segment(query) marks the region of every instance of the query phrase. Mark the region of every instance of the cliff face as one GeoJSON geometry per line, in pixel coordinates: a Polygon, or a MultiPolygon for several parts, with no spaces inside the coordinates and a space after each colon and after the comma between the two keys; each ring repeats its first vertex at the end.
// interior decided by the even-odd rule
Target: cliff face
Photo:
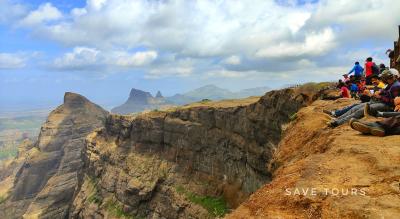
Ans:
{"type": "Polygon", "coordinates": [[[304,96],[291,89],[269,92],[264,97],[238,101],[201,103],[164,112],[159,111],[140,114],[136,116],[111,115],[81,96],[70,93],[66,94],[64,104],[52,112],[42,128],[38,141],[33,144],[27,143],[17,159],[10,165],[14,171],[2,171],[0,195],[2,198],[0,218],[94,218],[108,218],[136,216],[150,218],[205,218],[219,216],[223,213],[198,203],[206,197],[223,197],[231,208],[236,207],[263,184],[270,181],[272,175],[266,168],[275,147],[279,143],[283,124],[289,123],[289,118],[300,108],[305,105],[304,96]]]}
{"type": "Polygon", "coordinates": [[[270,158],[275,145],[280,141],[281,126],[289,121],[289,116],[295,113],[304,103],[303,96],[295,94],[293,90],[288,89],[269,93],[253,104],[231,107],[191,107],[170,112],[152,112],[134,117],[114,115],[108,117],[105,128],[97,131],[88,137],[87,159],[89,178],[96,179],[95,187],[87,190],[94,191],[100,200],[98,204],[86,202],[85,197],[90,192],[82,190],[76,200],[74,214],[82,217],[90,215],[107,215],[104,203],[113,203],[123,207],[129,215],[149,216],[149,218],[202,218],[208,216],[206,212],[196,209],[179,195],[176,188],[182,187],[198,194],[214,196],[223,195],[230,206],[235,207],[259,187],[270,180],[270,174],[267,170],[266,165],[270,158]]]}
{"type": "Polygon", "coordinates": [[[82,96],[71,93],[66,93],[64,99],[64,104],[59,107],[50,114],[46,122],[42,127],[37,142],[33,144],[28,144],[24,146],[16,160],[10,165],[9,169],[13,169],[14,171],[3,172],[1,186],[3,188],[0,195],[4,201],[1,205],[0,218],[18,218],[23,217],[60,218],[64,218],[68,216],[70,207],[76,191],[80,184],[83,161],[82,157],[85,146],[85,136],[95,128],[102,126],[108,113],[82,96]]]}
{"type": "Polygon", "coordinates": [[[333,129],[327,128],[326,124],[331,118],[322,112],[323,109],[332,110],[351,104],[350,100],[340,99],[335,101],[316,101],[311,105],[300,110],[297,114],[297,118],[287,129],[273,156],[270,169],[273,170],[273,180],[254,193],[250,198],[226,218],[283,218],[287,219],[296,218],[346,218],[350,219],[367,218],[399,218],[400,211],[400,136],[389,136],[381,138],[363,135],[346,125],[333,129]]]}

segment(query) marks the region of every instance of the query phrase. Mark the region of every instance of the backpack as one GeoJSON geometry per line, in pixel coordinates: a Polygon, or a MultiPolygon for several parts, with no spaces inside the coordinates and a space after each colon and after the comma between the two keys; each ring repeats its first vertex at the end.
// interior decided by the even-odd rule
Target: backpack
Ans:
{"type": "Polygon", "coordinates": [[[379,66],[377,66],[374,62],[372,66],[371,65],[372,75],[379,75],[380,74],[380,70],[379,66]]]}

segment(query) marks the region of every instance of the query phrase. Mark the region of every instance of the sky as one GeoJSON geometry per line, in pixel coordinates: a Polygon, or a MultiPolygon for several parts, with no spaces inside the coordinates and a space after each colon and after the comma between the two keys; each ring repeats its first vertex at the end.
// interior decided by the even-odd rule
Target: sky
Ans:
{"type": "Polygon", "coordinates": [[[350,70],[355,61],[362,62],[371,55],[377,63],[389,63],[384,51],[393,46],[393,41],[398,39],[400,20],[400,1],[396,0],[206,0],[185,1],[181,0],[62,0],[46,1],[0,0],[0,109],[30,108],[54,106],[61,103],[64,92],[70,91],[79,93],[107,108],[121,104],[127,97],[132,87],[155,93],[158,89],[166,96],[184,92],[210,83],[234,91],[247,88],[264,86],[278,88],[288,84],[295,84],[313,81],[334,81],[350,70]]]}

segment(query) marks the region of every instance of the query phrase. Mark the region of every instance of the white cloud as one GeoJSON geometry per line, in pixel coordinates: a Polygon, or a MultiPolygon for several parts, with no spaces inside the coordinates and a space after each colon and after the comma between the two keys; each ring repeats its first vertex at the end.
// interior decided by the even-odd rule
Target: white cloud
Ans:
{"type": "Polygon", "coordinates": [[[0,70],[3,69],[12,69],[21,68],[25,66],[26,65],[25,60],[26,62],[26,58],[22,55],[20,54],[10,53],[0,53],[0,70]]]}
{"type": "Polygon", "coordinates": [[[88,0],[87,3],[88,7],[95,10],[99,10],[106,4],[107,0],[88,0]]]}
{"type": "Polygon", "coordinates": [[[116,61],[116,64],[120,66],[125,67],[139,66],[146,65],[150,63],[156,59],[158,55],[156,51],[145,51],[141,52],[137,52],[133,54],[131,54],[125,53],[118,57],[116,61]]]}
{"type": "Polygon", "coordinates": [[[8,0],[0,0],[0,24],[3,23],[11,23],[25,15],[27,10],[25,6],[21,4],[14,4],[8,0]]]}
{"type": "Polygon", "coordinates": [[[187,77],[193,74],[196,66],[194,60],[189,58],[181,59],[176,59],[176,57],[172,57],[168,61],[159,63],[155,66],[149,66],[149,68],[146,75],[145,74],[145,78],[150,79],[157,79],[169,77],[187,77]]]}
{"type": "Polygon", "coordinates": [[[51,67],[55,68],[59,70],[77,70],[79,71],[84,70],[88,71],[95,70],[97,71],[103,69],[104,71],[108,67],[122,67],[127,68],[134,67],[138,67],[147,65],[153,61],[157,58],[157,51],[142,51],[134,53],[129,53],[125,51],[100,51],[99,49],[86,47],[75,47],[72,52],[67,52],[62,56],[55,59],[52,64],[51,67]]]}
{"type": "Polygon", "coordinates": [[[338,26],[340,33],[340,37],[344,40],[359,41],[364,39],[379,38],[386,40],[393,40],[396,35],[395,29],[400,22],[400,2],[395,0],[354,0],[350,1],[346,0],[321,0],[308,22],[309,28],[318,28],[326,26],[338,26]]]}
{"type": "Polygon", "coordinates": [[[96,49],[92,48],[82,47],[77,47],[73,49],[73,51],[65,54],[61,57],[54,60],[54,67],[58,69],[75,70],[79,70],[93,67],[98,64],[97,63],[99,59],[99,55],[100,51],[96,49]]]}
{"type": "Polygon", "coordinates": [[[77,17],[85,15],[87,12],[88,11],[84,8],[75,8],[71,10],[71,14],[73,17],[77,17]]]}
{"type": "Polygon", "coordinates": [[[238,1],[185,1],[181,0],[163,1],[146,1],[92,0],[87,2],[86,8],[73,9],[71,13],[74,19],[46,25],[36,30],[37,34],[72,46],[84,45],[99,48],[122,47],[128,47],[132,48],[143,45],[160,50],[164,50],[190,56],[201,56],[206,57],[244,53],[252,55],[261,46],[271,45],[278,40],[290,38],[292,34],[296,34],[310,17],[310,12],[301,8],[294,8],[282,7],[271,1],[256,0],[238,1]]]}
{"type": "Polygon", "coordinates": [[[294,0],[279,0],[275,1],[255,0],[232,1],[226,0],[216,1],[212,0],[192,1],[177,0],[161,1],[139,0],[135,1],[121,0],[87,0],[85,6],[63,13],[49,3],[41,5],[38,9],[27,13],[25,18],[15,23],[26,23],[30,26],[19,26],[31,30],[34,37],[40,37],[76,49],[53,61],[53,66],[61,70],[94,69],[101,71],[105,69],[116,72],[128,68],[138,69],[145,73],[147,78],[181,77],[202,75],[210,75],[232,78],[246,77],[250,75],[257,77],[274,73],[279,73],[287,78],[291,73],[295,78],[296,72],[340,68],[357,58],[362,61],[367,56],[371,55],[383,61],[384,57],[373,49],[376,45],[366,44],[372,42],[382,47],[393,40],[397,33],[397,26],[400,22],[400,1],[390,0],[323,0],[317,1],[305,0],[305,6],[294,0]],[[351,58],[345,55],[357,51],[357,47],[363,47],[363,53],[354,53],[351,58]],[[135,54],[129,51],[144,50],[135,54]]]}
{"type": "Polygon", "coordinates": [[[334,47],[334,36],[333,32],[331,28],[327,28],[319,33],[313,32],[306,34],[304,42],[282,42],[277,45],[275,45],[259,50],[256,54],[257,57],[274,58],[300,57],[305,56],[315,56],[322,55],[327,52],[334,47]]]}
{"type": "Polygon", "coordinates": [[[241,60],[239,56],[233,55],[223,60],[224,65],[225,64],[234,65],[239,65],[241,62],[241,60]]]}
{"type": "Polygon", "coordinates": [[[156,68],[149,71],[145,76],[145,78],[150,79],[158,79],[168,77],[185,77],[190,76],[193,72],[193,67],[187,66],[182,66],[180,67],[176,67],[160,68],[156,68]]]}
{"type": "Polygon", "coordinates": [[[21,25],[30,26],[34,25],[41,24],[44,22],[52,21],[57,20],[62,18],[62,13],[55,7],[50,3],[46,3],[41,5],[40,5],[37,10],[33,11],[30,12],[26,17],[22,19],[20,23],[21,25]]]}

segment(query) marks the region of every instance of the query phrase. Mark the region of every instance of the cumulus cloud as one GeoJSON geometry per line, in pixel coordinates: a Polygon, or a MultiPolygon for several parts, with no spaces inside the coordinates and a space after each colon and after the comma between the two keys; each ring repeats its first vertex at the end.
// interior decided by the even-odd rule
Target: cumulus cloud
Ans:
{"type": "Polygon", "coordinates": [[[376,38],[386,40],[393,40],[397,33],[394,30],[400,22],[400,16],[398,12],[400,11],[400,2],[395,0],[354,0],[350,1],[344,0],[321,0],[307,23],[307,28],[312,29],[330,26],[334,26],[338,27],[339,37],[343,40],[358,41],[366,39],[376,38]]]}
{"type": "Polygon", "coordinates": [[[0,0],[0,24],[5,23],[11,23],[14,21],[19,19],[26,14],[27,10],[27,9],[24,5],[20,4],[14,4],[8,0],[0,0]]]}
{"type": "Polygon", "coordinates": [[[277,45],[273,45],[269,47],[259,50],[256,54],[257,57],[276,58],[298,57],[309,56],[316,56],[321,55],[329,51],[334,47],[334,36],[333,32],[331,28],[328,28],[323,30],[323,31],[319,33],[313,32],[306,34],[304,42],[282,42],[277,45]]]}
{"type": "Polygon", "coordinates": [[[148,64],[155,60],[157,57],[157,52],[155,51],[145,51],[141,52],[137,52],[133,54],[124,53],[117,58],[116,63],[117,65],[125,67],[140,66],[148,64]]]}
{"type": "Polygon", "coordinates": [[[100,57],[99,58],[100,51],[96,49],[92,48],[82,47],[75,47],[72,52],[69,52],[65,54],[61,57],[55,59],[53,64],[53,68],[54,67],[61,70],[81,70],[93,68],[97,66],[98,66],[100,57]]]}
{"type": "Polygon", "coordinates": [[[40,5],[38,9],[30,12],[28,15],[21,20],[20,24],[26,26],[31,26],[39,24],[41,24],[44,22],[53,21],[62,18],[62,13],[55,7],[50,3],[46,3],[41,5],[40,5]]]}
{"type": "Polygon", "coordinates": [[[153,61],[157,58],[157,51],[141,51],[133,53],[122,51],[100,51],[99,49],[86,47],[75,47],[72,52],[68,52],[61,56],[55,59],[50,67],[60,70],[67,71],[71,70],[82,71],[98,70],[102,68],[109,67],[122,67],[127,68],[143,66],[147,65],[153,61]]]}
{"type": "Polygon", "coordinates": [[[396,27],[400,22],[400,2],[392,0],[356,0],[352,1],[340,0],[306,0],[302,1],[288,0],[264,1],[266,0],[220,1],[205,0],[199,1],[169,0],[169,1],[87,0],[86,5],[63,13],[50,3],[46,3],[27,13],[19,22],[23,28],[29,28],[35,37],[41,37],[74,49],[55,60],[52,65],[59,69],[93,69],[100,70],[110,68],[117,70],[121,68],[138,68],[146,73],[146,78],[184,77],[189,75],[200,74],[217,77],[238,78],[244,75],[262,76],[278,73],[286,76],[301,71],[321,71],[321,68],[340,69],[349,64],[345,60],[346,54],[352,53],[364,56],[369,54],[381,57],[379,52],[375,53],[370,45],[365,46],[366,41],[381,44],[393,40],[397,33],[396,27]],[[357,53],[357,47],[366,47],[364,53],[357,53]]]}
{"type": "Polygon", "coordinates": [[[24,55],[13,53],[0,53],[0,70],[3,69],[12,69],[21,68],[25,66],[26,64],[26,59],[24,56],[24,55]]]}
{"type": "Polygon", "coordinates": [[[239,65],[241,62],[241,60],[239,56],[233,55],[223,60],[224,65],[225,64],[232,65],[239,65]]]}
{"type": "Polygon", "coordinates": [[[201,71],[201,70],[205,64],[197,61],[191,58],[178,58],[175,56],[170,56],[167,58],[159,61],[154,63],[154,64],[149,66],[147,70],[147,75],[146,73],[145,78],[150,79],[159,79],[169,77],[186,77],[190,76],[196,72],[194,71],[201,71]]]}

